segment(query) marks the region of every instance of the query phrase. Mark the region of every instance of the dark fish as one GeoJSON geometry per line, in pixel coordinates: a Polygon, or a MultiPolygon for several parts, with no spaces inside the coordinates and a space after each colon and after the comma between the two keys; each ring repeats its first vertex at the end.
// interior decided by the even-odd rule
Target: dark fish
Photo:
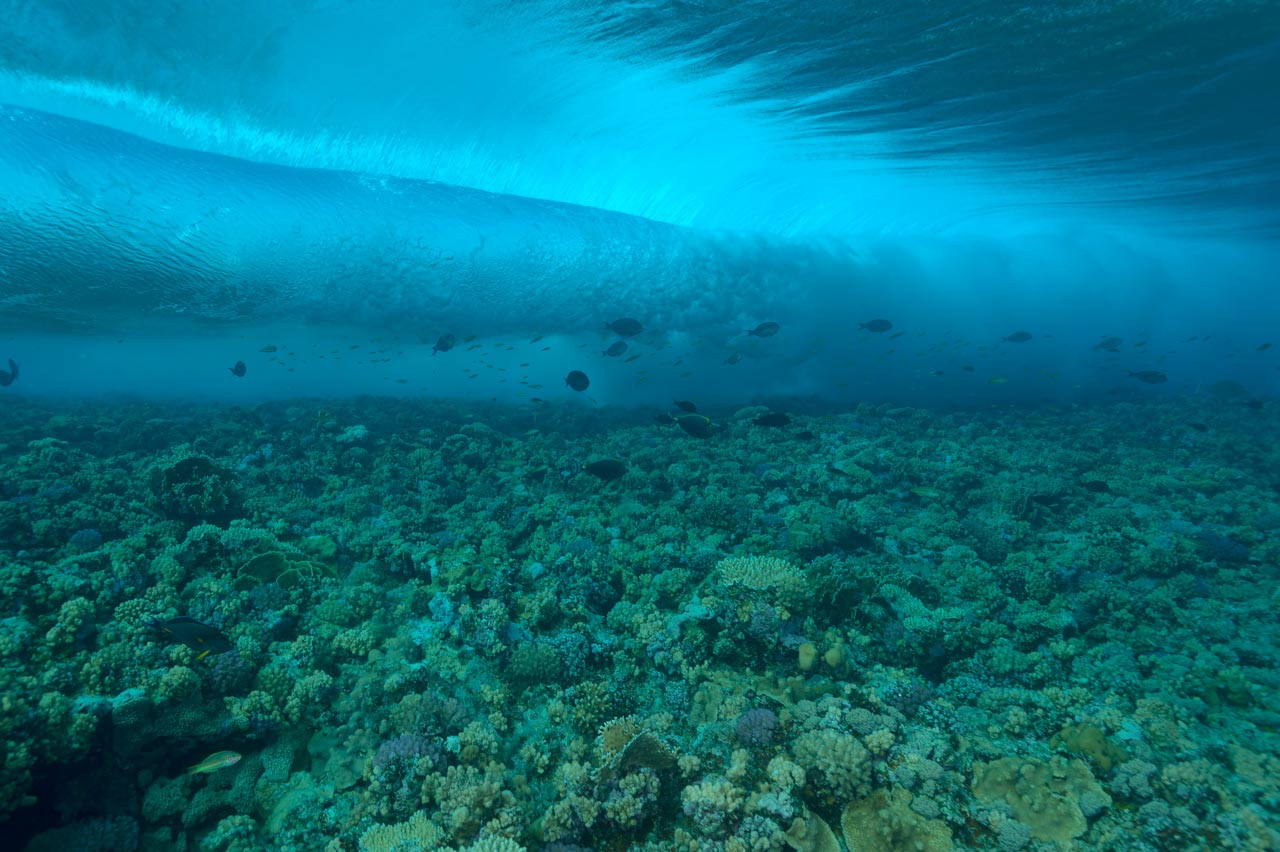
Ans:
{"type": "Polygon", "coordinates": [[[1242,403],[1244,407],[1255,411],[1260,410],[1264,407],[1264,403],[1259,400],[1248,400],[1242,403]]]}
{"type": "Polygon", "coordinates": [[[1272,348],[1273,344],[1270,342],[1266,342],[1259,345],[1256,349],[1256,351],[1264,351],[1272,348]]]}
{"type": "Polygon", "coordinates": [[[626,466],[621,460],[613,459],[602,459],[584,465],[583,469],[603,481],[613,481],[623,476],[627,470],[626,466]]]}
{"type": "Polygon", "coordinates": [[[1144,383],[1155,384],[1165,383],[1168,377],[1165,373],[1154,370],[1143,370],[1141,371],[1129,371],[1128,375],[1144,383]]]}
{"type": "Polygon", "coordinates": [[[811,431],[807,430],[795,433],[794,437],[797,439],[807,441],[815,440],[818,436],[811,431]]]}
{"type": "Polygon", "coordinates": [[[965,372],[969,372],[971,373],[975,371],[974,366],[970,365],[964,365],[961,369],[965,372]]]}
{"type": "Polygon", "coordinates": [[[783,427],[791,423],[791,419],[787,414],[778,412],[770,412],[754,418],[753,423],[758,426],[765,427],[783,427]]]}
{"type": "Polygon", "coordinates": [[[433,355],[442,352],[447,352],[455,346],[457,339],[453,334],[446,333],[439,337],[433,348],[433,355]]]}
{"type": "Polygon", "coordinates": [[[873,320],[859,324],[859,328],[875,333],[882,333],[891,329],[893,326],[892,322],[886,319],[873,319],[873,320]]]}
{"type": "MultiPolygon", "coordinates": [[[[12,358],[8,359],[9,371],[0,370],[0,386],[9,386],[18,378],[19,372],[19,366],[12,358]]],[[[237,366],[243,367],[243,364],[237,366]]]]}
{"type": "Polygon", "coordinates": [[[262,353],[266,353],[270,354],[278,351],[278,347],[272,344],[268,344],[260,348],[258,351],[262,353]]]}
{"type": "Polygon", "coordinates": [[[575,370],[569,373],[565,379],[565,384],[575,391],[581,392],[586,390],[590,383],[588,376],[583,371],[575,370]]]}
{"type": "Polygon", "coordinates": [[[624,341],[617,341],[612,344],[605,350],[603,350],[602,354],[609,357],[615,357],[620,356],[626,352],[628,348],[628,344],[624,341]]]}
{"type": "Polygon", "coordinates": [[[695,437],[702,438],[710,437],[714,431],[711,420],[703,415],[695,414],[686,414],[675,418],[676,423],[687,433],[695,437]]]}
{"type": "Polygon", "coordinates": [[[629,363],[633,362],[641,357],[640,354],[634,354],[625,359],[624,363],[629,363]]]}
{"type": "Polygon", "coordinates": [[[632,337],[638,334],[643,330],[643,326],[638,320],[631,318],[621,318],[606,324],[605,328],[612,331],[622,337],[632,337]]]}
{"type": "Polygon", "coordinates": [[[246,364],[242,361],[237,361],[233,367],[228,368],[231,373],[236,377],[244,377],[246,374],[246,364]]]}
{"type": "Polygon", "coordinates": [[[180,616],[163,621],[151,619],[146,622],[147,626],[156,630],[165,638],[172,642],[178,642],[200,652],[197,659],[201,659],[209,655],[217,655],[230,650],[232,646],[229,639],[217,629],[188,616],[180,616]]]}
{"type": "Polygon", "coordinates": [[[685,400],[676,400],[672,403],[679,409],[687,413],[696,413],[697,409],[695,403],[685,400]]]}
{"type": "Polygon", "coordinates": [[[1109,493],[1111,489],[1106,481],[1100,480],[1091,480],[1083,482],[1083,487],[1088,491],[1092,493],[1109,493]]]}
{"type": "Polygon", "coordinates": [[[1118,347],[1122,344],[1122,339],[1118,337],[1107,337],[1092,347],[1094,351],[1118,352],[1118,347]]]}
{"type": "Polygon", "coordinates": [[[1002,342],[1012,342],[1019,343],[1026,342],[1032,339],[1032,335],[1028,332],[1024,331],[1018,331],[1003,338],[1002,337],[1002,342]]]}
{"type": "Polygon", "coordinates": [[[1191,428],[1199,432],[1207,432],[1208,428],[1206,424],[1197,422],[1191,422],[1187,424],[1191,428]]]}
{"type": "Polygon", "coordinates": [[[766,337],[771,337],[777,334],[781,328],[780,324],[771,321],[762,323],[753,329],[746,330],[745,334],[749,336],[766,337]]]}
{"type": "Polygon", "coordinates": [[[735,352],[725,359],[724,364],[730,365],[734,365],[738,363],[742,360],[742,354],[735,352]]]}

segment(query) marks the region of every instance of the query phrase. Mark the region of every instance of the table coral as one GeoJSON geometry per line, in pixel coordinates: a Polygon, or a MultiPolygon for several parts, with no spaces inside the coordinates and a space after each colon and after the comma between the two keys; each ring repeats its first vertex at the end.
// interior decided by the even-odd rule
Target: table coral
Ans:
{"type": "Polygon", "coordinates": [[[973,792],[980,802],[1003,802],[1012,808],[1015,817],[1029,826],[1036,839],[1067,846],[1074,839],[1084,834],[1088,827],[1087,815],[1094,815],[1102,808],[1110,806],[1110,797],[1104,792],[1083,761],[1056,757],[1047,762],[1032,758],[1006,757],[991,762],[974,764],[973,792]]]}

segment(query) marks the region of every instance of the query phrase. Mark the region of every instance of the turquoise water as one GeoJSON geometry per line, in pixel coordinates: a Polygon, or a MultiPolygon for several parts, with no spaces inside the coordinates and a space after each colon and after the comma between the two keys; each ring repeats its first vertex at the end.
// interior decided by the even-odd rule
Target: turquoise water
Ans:
{"type": "Polygon", "coordinates": [[[79,5],[51,1],[9,4],[0,15],[0,701],[0,826],[29,849],[545,849],[550,850],[1269,849],[1277,839],[1277,627],[1280,196],[1280,10],[1264,2],[858,3],[327,2],[79,5]]]}

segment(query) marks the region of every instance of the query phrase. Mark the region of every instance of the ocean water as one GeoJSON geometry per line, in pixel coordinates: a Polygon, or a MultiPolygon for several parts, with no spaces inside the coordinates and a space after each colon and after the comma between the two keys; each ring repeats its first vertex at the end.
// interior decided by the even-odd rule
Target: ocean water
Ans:
{"type": "Polygon", "coordinates": [[[194,3],[16,1],[0,4],[0,823],[5,848],[96,850],[1002,850],[1280,849],[1280,280],[1280,7],[1270,2],[685,2],[314,0],[194,3]]]}

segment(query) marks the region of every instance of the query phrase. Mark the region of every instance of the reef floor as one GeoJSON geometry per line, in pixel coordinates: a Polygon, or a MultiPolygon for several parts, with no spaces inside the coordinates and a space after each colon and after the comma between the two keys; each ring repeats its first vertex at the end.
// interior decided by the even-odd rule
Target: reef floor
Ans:
{"type": "Polygon", "coordinates": [[[119,401],[52,403],[11,397],[0,410],[0,831],[32,850],[789,850],[1052,850],[1277,849],[1280,833],[1280,406],[1191,401],[945,412],[867,405],[756,421],[764,408],[711,412],[708,428],[689,430],[647,414],[549,405],[522,409],[383,399],[299,400],[243,408],[119,401]]]}

